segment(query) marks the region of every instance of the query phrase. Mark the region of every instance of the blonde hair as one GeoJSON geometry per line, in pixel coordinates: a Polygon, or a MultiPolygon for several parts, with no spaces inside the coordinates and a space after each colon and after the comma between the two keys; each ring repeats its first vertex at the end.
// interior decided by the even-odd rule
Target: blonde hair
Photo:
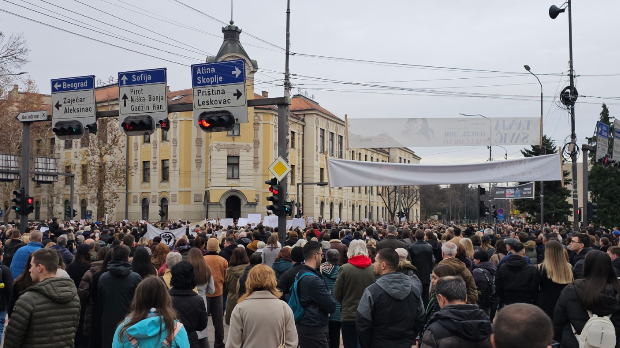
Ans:
{"type": "Polygon", "coordinates": [[[570,284],[573,280],[573,272],[570,263],[568,263],[565,255],[566,251],[560,243],[556,241],[549,241],[545,246],[545,254],[544,261],[539,265],[540,269],[546,271],[548,278],[551,279],[554,283],[561,284],[570,284]]]}
{"type": "Polygon", "coordinates": [[[148,246],[150,245],[149,240],[147,237],[141,237],[138,243],[138,245],[143,246],[148,246]]]}
{"type": "Polygon", "coordinates": [[[473,259],[474,254],[474,250],[472,241],[470,239],[466,238],[462,238],[459,242],[464,248],[466,252],[468,258],[473,259]]]}
{"type": "Polygon", "coordinates": [[[248,274],[246,282],[246,293],[242,297],[238,299],[237,304],[243,301],[246,299],[258,289],[263,289],[268,291],[277,298],[281,298],[282,294],[277,288],[277,282],[275,274],[272,268],[262,264],[260,264],[253,267],[248,274]]]}
{"type": "Polygon", "coordinates": [[[30,240],[30,235],[26,233],[22,237],[22,242],[25,244],[29,244],[30,240]]]}

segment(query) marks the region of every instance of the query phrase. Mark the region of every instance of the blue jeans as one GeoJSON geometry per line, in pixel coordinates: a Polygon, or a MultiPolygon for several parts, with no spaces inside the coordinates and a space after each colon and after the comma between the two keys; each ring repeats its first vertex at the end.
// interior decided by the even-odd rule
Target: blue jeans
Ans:
{"type": "Polygon", "coordinates": [[[343,345],[346,348],[359,348],[360,346],[356,330],[355,321],[342,321],[341,326],[343,345]]]}
{"type": "Polygon", "coordinates": [[[4,329],[6,316],[7,312],[5,311],[0,311],[0,341],[1,341],[4,329]]]}

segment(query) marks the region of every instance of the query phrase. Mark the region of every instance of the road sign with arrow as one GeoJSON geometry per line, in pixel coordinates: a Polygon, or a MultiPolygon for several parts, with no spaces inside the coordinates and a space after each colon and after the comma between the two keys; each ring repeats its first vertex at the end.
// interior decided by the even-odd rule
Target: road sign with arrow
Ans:
{"type": "Polygon", "coordinates": [[[236,123],[248,123],[247,104],[245,62],[244,60],[231,60],[209,63],[192,65],[193,106],[194,118],[196,121],[199,115],[206,111],[225,110],[231,112],[235,119],[236,123]]]}
{"type": "Polygon", "coordinates": [[[80,77],[75,77],[51,80],[52,116],[52,128],[58,121],[78,121],[85,126],[96,122],[96,111],[94,87],[95,80],[95,76],[82,76],[80,77]]]}
{"type": "Polygon", "coordinates": [[[167,78],[166,68],[148,70],[125,72],[118,73],[119,95],[119,121],[122,124],[127,116],[138,115],[150,115],[155,123],[168,118],[167,101],[167,78]]]}

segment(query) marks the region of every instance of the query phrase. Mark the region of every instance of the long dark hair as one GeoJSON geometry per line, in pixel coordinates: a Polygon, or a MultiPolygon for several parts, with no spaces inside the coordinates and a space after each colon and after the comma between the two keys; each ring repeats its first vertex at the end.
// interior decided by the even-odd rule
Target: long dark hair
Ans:
{"type": "Polygon", "coordinates": [[[107,250],[103,259],[99,272],[96,273],[98,274],[102,274],[106,272],[107,272],[108,268],[107,269],[108,264],[111,260],[112,254],[112,249],[114,248],[109,248],[111,249],[107,250]]]}
{"type": "Polygon", "coordinates": [[[244,248],[235,248],[231,256],[229,264],[229,267],[232,267],[244,264],[246,265],[249,264],[249,259],[246,252],[244,248]]]}
{"type": "Polygon", "coordinates": [[[157,275],[157,271],[152,264],[147,250],[143,247],[138,247],[135,251],[134,256],[132,260],[132,271],[139,274],[143,278],[144,278],[150,275],[157,275]]]}
{"type": "Polygon", "coordinates": [[[131,308],[130,312],[127,316],[128,320],[123,322],[121,330],[119,332],[119,341],[123,342],[125,333],[127,329],[146,318],[152,307],[156,310],[157,315],[161,317],[159,336],[160,340],[165,327],[167,341],[172,343],[172,338],[174,331],[176,314],[172,306],[172,301],[167,289],[166,284],[156,277],[149,276],[140,282],[135,291],[135,295],[131,304],[131,308]]]}
{"type": "Polygon", "coordinates": [[[598,250],[594,250],[587,253],[584,264],[583,273],[584,278],[578,281],[583,283],[583,293],[580,295],[582,306],[588,310],[595,310],[599,305],[599,298],[602,293],[612,294],[616,297],[620,295],[620,283],[615,274],[610,257],[604,252],[598,250]]]}
{"type": "Polygon", "coordinates": [[[13,285],[19,289],[18,293],[24,290],[33,285],[33,281],[32,279],[29,271],[31,267],[31,262],[33,253],[30,253],[27,259],[27,261],[25,265],[24,272],[16,278],[13,285]]]}

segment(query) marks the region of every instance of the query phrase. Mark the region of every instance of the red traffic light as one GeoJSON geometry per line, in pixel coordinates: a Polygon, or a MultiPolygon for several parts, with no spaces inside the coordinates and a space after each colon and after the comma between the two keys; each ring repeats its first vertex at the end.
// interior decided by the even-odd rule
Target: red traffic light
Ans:
{"type": "Polygon", "coordinates": [[[124,122],[122,124],[122,128],[126,131],[130,131],[134,128],[128,123],[124,122]]]}
{"type": "Polygon", "coordinates": [[[28,197],[27,202],[27,204],[32,205],[33,203],[34,202],[32,197],[28,197]]]}
{"type": "Polygon", "coordinates": [[[279,193],[279,191],[273,187],[270,187],[269,190],[271,192],[275,195],[278,195],[279,193]]]}
{"type": "Polygon", "coordinates": [[[198,122],[200,126],[204,127],[205,128],[209,128],[211,126],[210,123],[209,123],[204,119],[200,119],[198,122]]]}

